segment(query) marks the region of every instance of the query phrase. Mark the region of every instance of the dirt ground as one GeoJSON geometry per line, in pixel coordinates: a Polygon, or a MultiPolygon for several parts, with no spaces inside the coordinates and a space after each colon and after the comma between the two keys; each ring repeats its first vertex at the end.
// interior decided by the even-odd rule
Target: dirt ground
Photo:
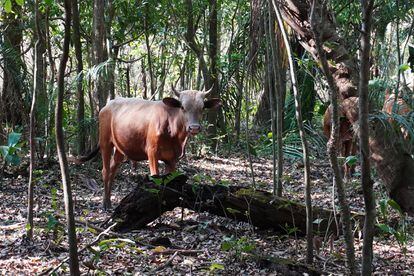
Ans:
{"type": "MultiPolygon", "coordinates": [[[[305,262],[305,240],[286,233],[278,233],[268,230],[264,231],[243,223],[205,213],[197,213],[188,209],[175,208],[144,228],[117,237],[103,236],[99,242],[80,253],[81,273],[90,275],[122,274],[153,275],[185,275],[217,273],[228,275],[260,275],[277,274],[269,263],[261,261],[258,256],[268,256],[290,258],[298,262],[305,262]]],[[[28,176],[27,170],[11,173],[3,182],[0,192],[0,274],[5,275],[35,275],[57,265],[67,257],[67,243],[64,232],[64,210],[59,168],[55,162],[35,170],[35,240],[29,243],[25,237],[26,199],[28,176]]],[[[99,161],[78,165],[71,165],[71,176],[77,219],[96,227],[111,215],[102,210],[102,186],[99,161]]],[[[189,155],[180,164],[179,169],[191,177],[213,185],[218,181],[236,185],[252,185],[252,178],[247,158],[234,155],[228,156],[212,156],[199,158],[189,155]]],[[[407,242],[405,255],[393,236],[381,235],[374,239],[374,270],[376,275],[414,275],[414,243],[412,239],[407,242]]],[[[332,188],[329,165],[326,161],[312,160],[311,178],[313,187],[312,204],[332,209],[332,188]]],[[[325,242],[314,264],[315,269],[327,275],[346,275],[344,242],[341,238],[334,241],[333,249],[325,242]]],[[[126,161],[121,167],[115,181],[112,200],[114,206],[135,187],[135,180],[148,171],[146,163],[139,163],[136,169],[126,161]]],[[[300,202],[304,201],[303,169],[300,162],[287,161],[283,179],[285,196],[300,202]]],[[[272,190],[272,162],[268,159],[255,157],[253,161],[254,180],[259,189],[272,190]]],[[[352,210],[361,212],[363,208],[362,190],[356,177],[346,185],[352,210]]],[[[83,248],[97,237],[98,232],[80,222],[77,227],[79,248],[83,248]]],[[[362,240],[357,237],[355,241],[358,264],[361,258],[362,240]]],[[[378,199],[384,198],[384,192],[377,182],[375,186],[378,199]]],[[[413,218],[408,218],[407,231],[413,234],[413,218]]],[[[65,263],[56,274],[68,274],[68,267],[65,263]]]]}

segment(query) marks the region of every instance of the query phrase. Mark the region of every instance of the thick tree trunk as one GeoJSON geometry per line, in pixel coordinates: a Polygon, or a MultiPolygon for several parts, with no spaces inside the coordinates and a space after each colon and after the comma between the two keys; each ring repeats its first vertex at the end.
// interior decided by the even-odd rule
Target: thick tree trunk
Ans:
{"type": "Polygon", "coordinates": [[[73,204],[70,179],[69,172],[68,163],[65,151],[63,127],[62,125],[63,117],[64,84],[65,70],[69,54],[70,40],[71,12],[72,5],[71,4],[71,0],[64,0],[65,17],[64,32],[63,51],[59,66],[58,81],[58,91],[56,108],[55,113],[56,138],[57,150],[62,177],[62,181],[64,193],[65,214],[66,214],[68,236],[70,263],[70,275],[80,275],[77,247],[76,228],[73,211],[74,207],[73,204]]]}
{"type": "MultiPolygon", "coordinates": [[[[105,61],[105,27],[104,16],[105,0],[94,0],[93,15],[93,58],[93,62],[94,66],[98,66],[105,61]]],[[[104,84],[103,78],[99,72],[95,77],[94,84],[93,95],[95,99],[96,104],[94,112],[96,119],[100,110],[105,106],[108,96],[108,92],[104,84]]],[[[100,70],[101,72],[104,70],[100,70]]]]}
{"type": "MultiPolygon", "coordinates": [[[[374,124],[370,126],[373,130],[370,135],[370,142],[371,158],[374,162],[378,174],[385,185],[391,197],[409,214],[414,215],[414,202],[412,199],[414,196],[414,177],[408,173],[414,167],[414,160],[404,146],[395,142],[391,135],[385,135],[383,127],[378,124],[374,124]]],[[[329,71],[333,76],[334,81],[342,98],[346,98],[357,95],[357,88],[359,77],[359,71],[355,57],[351,56],[344,41],[340,38],[339,34],[336,30],[336,25],[332,17],[327,9],[323,8],[323,25],[320,29],[321,39],[323,45],[335,45],[335,47],[324,47],[323,51],[329,60],[333,61],[328,64],[329,71]]],[[[296,0],[285,0],[287,1],[276,0],[282,8],[282,14],[284,19],[300,38],[301,44],[314,58],[320,65],[320,58],[317,52],[309,21],[310,1],[296,0]]],[[[351,110],[346,110],[346,117],[352,123],[358,122],[358,113],[351,110]]]]}
{"type": "MultiPolygon", "coordinates": [[[[333,17],[327,9],[323,6],[323,27],[319,30],[323,45],[335,45],[335,47],[323,47],[328,60],[336,61],[328,63],[329,71],[338,87],[339,94],[342,99],[357,95],[358,72],[358,68],[355,57],[351,56],[348,51],[345,43],[336,30],[336,25],[333,17]]],[[[300,42],[305,49],[312,55],[315,60],[319,60],[319,56],[317,52],[314,38],[311,29],[311,25],[309,21],[309,14],[311,10],[310,0],[285,0],[287,1],[276,0],[281,7],[282,14],[284,19],[300,38],[300,42]]]]}
{"type": "MultiPolygon", "coordinates": [[[[121,200],[120,204],[114,211],[111,217],[111,221],[117,221],[116,231],[124,232],[141,228],[157,218],[165,212],[178,207],[185,207],[199,212],[206,211],[216,215],[223,216],[233,219],[252,223],[253,225],[263,229],[274,229],[283,233],[288,229],[295,227],[299,230],[295,233],[302,236],[306,233],[306,214],[304,205],[274,196],[269,192],[254,190],[249,188],[232,186],[228,187],[217,185],[213,186],[207,185],[195,185],[186,183],[187,178],[184,174],[174,178],[167,176],[151,181],[147,179],[141,179],[134,190],[121,200]]],[[[319,208],[314,208],[314,217],[320,219],[320,225],[313,224],[314,230],[320,233],[336,231],[336,227],[333,223],[333,211],[319,208]]],[[[356,222],[362,223],[363,216],[354,213],[356,222]]]]}
{"type": "Polygon", "coordinates": [[[24,78],[23,73],[23,65],[21,57],[21,46],[23,35],[21,12],[23,8],[14,1],[12,1],[12,8],[13,12],[8,13],[3,10],[2,15],[2,24],[4,29],[2,31],[4,46],[10,50],[8,51],[4,51],[3,58],[3,85],[0,100],[0,105],[2,112],[0,113],[1,125],[0,133],[3,132],[3,127],[7,124],[12,127],[19,125],[23,125],[27,120],[28,109],[23,99],[24,86],[23,83],[24,78]]]}
{"type": "Polygon", "coordinates": [[[281,74],[286,72],[284,66],[282,64],[283,57],[286,56],[285,48],[288,47],[282,42],[280,26],[277,32],[275,28],[275,12],[272,7],[272,3],[269,2],[269,27],[270,35],[273,71],[272,77],[274,80],[274,85],[276,109],[276,132],[273,131],[273,137],[276,133],[277,149],[276,151],[277,155],[277,170],[275,186],[275,194],[280,197],[282,196],[283,188],[282,184],[283,162],[283,143],[282,139],[283,123],[283,115],[285,94],[286,78],[282,78],[281,74]]]}
{"type": "MultiPolygon", "coordinates": [[[[217,68],[219,41],[219,35],[218,30],[219,26],[218,21],[218,12],[220,8],[220,1],[214,0],[209,0],[210,17],[209,18],[209,45],[208,52],[210,63],[209,78],[209,82],[205,82],[205,89],[207,90],[212,88],[210,95],[210,97],[215,98],[219,98],[219,80],[218,75],[219,73],[217,68]]],[[[207,132],[210,138],[215,138],[217,131],[217,122],[219,109],[209,109],[207,116],[208,125],[207,132]]],[[[216,144],[218,140],[214,139],[214,144],[216,144]]]]}

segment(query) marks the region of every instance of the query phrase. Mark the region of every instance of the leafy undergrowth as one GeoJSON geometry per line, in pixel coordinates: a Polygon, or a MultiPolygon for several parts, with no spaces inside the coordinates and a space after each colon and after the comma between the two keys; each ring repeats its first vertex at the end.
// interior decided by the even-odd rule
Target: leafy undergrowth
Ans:
{"type": "MultiPolygon", "coordinates": [[[[149,224],[146,228],[117,236],[103,236],[99,241],[82,252],[80,256],[82,274],[157,274],[161,275],[222,273],[232,275],[248,274],[259,275],[275,273],[269,263],[261,261],[257,256],[268,256],[290,258],[298,262],[305,262],[305,240],[288,234],[295,229],[286,229],[286,233],[278,233],[256,229],[248,224],[204,213],[198,213],[185,209],[177,208],[149,224]]],[[[59,180],[59,168],[57,164],[48,164],[35,171],[35,240],[29,243],[25,237],[27,171],[13,172],[2,182],[0,197],[0,273],[5,274],[37,274],[59,264],[67,255],[67,244],[64,232],[64,219],[63,198],[59,180]]],[[[207,184],[221,183],[231,185],[252,185],[252,179],[248,163],[245,158],[234,156],[222,157],[213,156],[201,158],[190,156],[181,162],[179,169],[187,174],[192,181],[207,184]]],[[[110,214],[101,209],[102,192],[99,162],[91,162],[79,166],[71,165],[71,174],[77,219],[98,227],[110,214]]],[[[400,246],[394,235],[378,235],[374,244],[375,255],[374,264],[376,274],[410,274],[414,265],[414,242],[406,236],[406,243],[400,246]]],[[[331,245],[327,240],[322,245],[314,267],[325,274],[346,274],[344,244],[342,239],[335,239],[331,245]]],[[[329,172],[329,166],[326,162],[314,160],[312,165],[313,205],[332,209],[332,187],[329,172]]],[[[146,163],[139,163],[136,169],[128,162],[123,163],[115,181],[112,197],[114,206],[135,187],[134,181],[147,172],[146,163]]],[[[302,164],[288,161],[283,179],[286,197],[303,203],[302,164]]],[[[271,190],[272,166],[270,159],[254,158],[254,175],[256,186],[260,189],[271,190]]],[[[352,211],[363,211],[362,193],[357,177],[347,184],[352,211]]],[[[79,248],[91,243],[100,233],[80,222],[77,227],[79,248]]],[[[360,264],[362,240],[356,238],[357,259],[360,264]]],[[[405,233],[413,233],[412,218],[405,226],[405,233]]],[[[56,271],[60,274],[69,272],[66,264],[56,271]]],[[[380,185],[375,185],[378,197],[383,197],[380,185]]]]}

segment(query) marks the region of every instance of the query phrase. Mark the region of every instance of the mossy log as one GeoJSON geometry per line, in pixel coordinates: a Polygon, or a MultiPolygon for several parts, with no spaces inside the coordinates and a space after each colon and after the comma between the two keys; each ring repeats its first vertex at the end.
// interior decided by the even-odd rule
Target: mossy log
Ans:
{"type": "MultiPolygon", "coordinates": [[[[306,214],[304,205],[282,198],[274,197],[271,193],[239,186],[205,185],[188,184],[186,175],[172,176],[171,175],[150,180],[146,178],[141,180],[133,191],[121,200],[111,216],[111,221],[118,221],[115,231],[125,232],[141,228],[154,220],[164,213],[178,207],[184,207],[199,212],[203,211],[241,221],[249,222],[256,227],[263,229],[271,228],[284,233],[293,229],[297,235],[304,235],[306,231],[306,214]]],[[[314,207],[313,209],[314,225],[315,232],[323,234],[327,231],[336,232],[336,227],[333,211],[314,207]]],[[[362,225],[363,215],[354,214],[355,221],[362,225]]],[[[336,221],[341,221],[338,216],[336,221]]]]}

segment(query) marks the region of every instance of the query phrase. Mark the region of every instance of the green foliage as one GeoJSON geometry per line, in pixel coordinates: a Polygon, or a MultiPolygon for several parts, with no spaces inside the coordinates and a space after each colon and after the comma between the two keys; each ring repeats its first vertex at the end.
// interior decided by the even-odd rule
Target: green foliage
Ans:
{"type": "Polygon", "coordinates": [[[2,157],[3,155],[4,161],[4,165],[8,164],[10,165],[17,166],[19,165],[21,160],[19,155],[17,154],[21,151],[23,143],[19,142],[22,135],[21,133],[20,133],[13,132],[9,133],[8,138],[7,145],[0,146],[0,153],[2,157]]]}
{"type": "Polygon", "coordinates": [[[212,272],[219,270],[224,270],[224,265],[223,265],[219,263],[212,263],[209,268],[209,271],[212,272]]]}
{"type": "Polygon", "coordinates": [[[242,257],[242,253],[251,253],[256,249],[256,245],[252,240],[245,236],[238,238],[238,239],[233,236],[229,237],[224,237],[224,239],[221,245],[221,250],[229,252],[232,252],[236,257],[240,259],[242,257]]]}
{"type": "Polygon", "coordinates": [[[404,255],[407,251],[406,246],[410,238],[409,232],[407,228],[407,221],[406,216],[402,210],[398,203],[391,199],[383,199],[379,201],[379,212],[380,216],[384,223],[378,223],[377,225],[381,231],[385,234],[394,236],[404,255]],[[390,225],[388,217],[390,213],[389,208],[398,214],[399,220],[397,225],[390,225]]]}

